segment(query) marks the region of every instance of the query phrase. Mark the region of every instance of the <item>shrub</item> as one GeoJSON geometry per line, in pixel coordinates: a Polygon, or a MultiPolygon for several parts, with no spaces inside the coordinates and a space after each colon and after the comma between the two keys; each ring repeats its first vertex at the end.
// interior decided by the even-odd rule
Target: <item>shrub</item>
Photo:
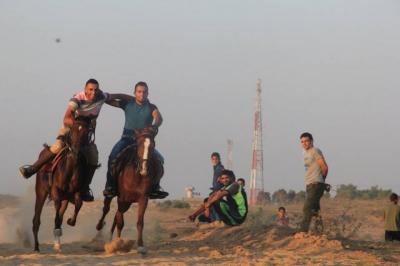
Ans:
{"type": "Polygon", "coordinates": [[[247,215],[246,220],[244,224],[244,227],[251,229],[256,229],[262,227],[268,226],[274,223],[275,222],[274,217],[274,215],[268,214],[267,213],[262,207],[258,207],[254,212],[250,210],[248,214],[247,215]]]}
{"type": "Polygon", "coordinates": [[[353,199],[357,198],[362,199],[373,199],[388,198],[389,196],[392,192],[390,189],[386,190],[382,189],[377,186],[373,186],[369,189],[359,190],[355,185],[351,184],[346,185],[342,184],[343,185],[339,185],[336,191],[336,197],[339,198],[353,199]]]}

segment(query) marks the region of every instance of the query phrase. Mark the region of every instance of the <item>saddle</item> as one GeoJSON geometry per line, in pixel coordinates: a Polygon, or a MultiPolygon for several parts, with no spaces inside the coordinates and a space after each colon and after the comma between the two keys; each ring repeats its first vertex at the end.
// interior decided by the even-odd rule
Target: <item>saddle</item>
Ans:
{"type": "MultiPolygon", "coordinates": [[[[68,151],[68,147],[66,146],[64,146],[57,154],[51,162],[49,162],[42,167],[42,170],[47,174],[45,175],[48,179],[48,182],[50,187],[52,186],[53,176],[53,174],[57,166],[60,162],[63,157],[65,156],[68,151]]],[[[49,146],[45,144],[44,146],[47,148],[49,148],[49,146]]]]}

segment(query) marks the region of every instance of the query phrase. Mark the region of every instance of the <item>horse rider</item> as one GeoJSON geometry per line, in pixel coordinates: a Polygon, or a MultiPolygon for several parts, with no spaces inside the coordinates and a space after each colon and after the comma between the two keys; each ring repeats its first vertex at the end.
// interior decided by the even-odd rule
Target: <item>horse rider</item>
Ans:
{"type": "MultiPolygon", "coordinates": [[[[109,156],[108,161],[107,181],[103,195],[110,198],[116,196],[117,192],[116,176],[113,175],[113,166],[114,166],[118,156],[127,146],[136,144],[135,135],[135,130],[140,130],[149,127],[157,128],[161,125],[163,120],[160,112],[157,107],[148,100],[148,87],[146,83],[141,81],[136,84],[134,90],[134,96],[123,94],[110,94],[110,102],[107,104],[123,109],[125,116],[125,122],[123,132],[121,138],[114,146],[109,156]]],[[[168,192],[162,191],[158,182],[153,188],[149,196],[153,199],[157,198],[159,199],[164,198],[170,194],[168,192]]],[[[155,149],[153,156],[162,164],[164,163],[164,159],[160,153],[155,149]]]]}
{"type": "MultiPolygon", "coordinates": [[[[63,126],[60,130],[57,138],[54,144],[49,147],[45,147],[43,152],[36,162],[31,165],[25,165],[20,167],[19,169],[23,177],[28,178],[35,174],[40,168],[54,158],[62,149],[65,145],[66,137],[70,130],[73,124],[75,119],[82,118],[90,119],[91,123],[91,130],[94,134],[96,124],[96,120],[100,112],[102,105],[109,100],[109,94],[104,93],[100,90],[98,81],[94,79],[90,79],[86,82],[84,90],[76,94],[70,99],[63,121],[63,126]]],[[[93,201],[94,199],[93,195],[89,187],[96,169],[98,168],[98,151],[93,139],[89,146],[82,150],[87,162],[87,175],[84,180],[82,188],[82,200],[87,201],[93,201]]]]}

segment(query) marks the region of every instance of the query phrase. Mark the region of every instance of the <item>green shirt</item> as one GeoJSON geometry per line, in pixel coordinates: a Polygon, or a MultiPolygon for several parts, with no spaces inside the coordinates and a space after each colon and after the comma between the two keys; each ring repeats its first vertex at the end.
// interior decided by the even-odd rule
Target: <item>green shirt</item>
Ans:
{"type": "Polygon", "coordinates": [[[228,191],[229,195],[227,197],[227,201],[230,202],[234,202],[237,208],[238,212],[241,217],[245,217],[246,216],[248,211],[247,196],[242,187],[237,182],[233,182],[233,183],[221,189],[228,191]]]}
{"type": "Polygon", "coordinates": [[[396,204],[390,203],[386,208],[384,214],[385,212],[385,230],[388,231],[400,231],[400,206],[396,204]]]}

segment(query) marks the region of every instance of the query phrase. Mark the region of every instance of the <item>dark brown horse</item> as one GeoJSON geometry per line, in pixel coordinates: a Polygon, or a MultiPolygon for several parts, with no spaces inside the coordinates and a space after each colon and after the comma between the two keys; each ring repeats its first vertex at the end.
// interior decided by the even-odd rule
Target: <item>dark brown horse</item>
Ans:
{"type": "Polygon", "coordinates": [[[33,231],[35,243],[34,251],[39,251],[38,233],[40,225],[40,218],[43,206],[46,199],[49,194],[54,202],[55,209],[54,248],[57,252],[61,250],[60,238],[62,234],[61,228],[63,217],[69,202],[75,204],[75,209],[73,217],[68,219],[67,222],[70,226],[74,226],[76,222],[77,216],[82,205],[81,192],[81,187],[85,177],[86,161],[79,149],[89,144],[90,140],[91,126],[90,121],[86,120],[76,120],[71,129],[69,135],[66,136],[66,146],[58,156],[61,156],[57,163],[52,168],[50,163],[39,170],[37,174],[35,187],[36,193],[35,214],[33,220],[33,231]]]}
{"type": "MultiPolygon", "coordinates": [[[[163,167],[161,163],[153,157],[155,145],[154,138],[157,132],[151,128],[147,128],[136,132],[136,141],[137,147],[133,147],[125,151],[120,158],[125,161],[122,166],[117,180],[118,190],[118,209],[115,215],[113,224],[111,230],[111,239],[116,226],[118,237],[121,237],[121,232],[124,225],[124,219],[123,215],[130,207],[132,203],[138,203],[137,222],[137,238],[138,252],[142,254],[146,253],[143,241],[144,213],[147,207],[149,196],[152,186],[158,182],[163,173],[163,167]]],[[[104,219],[110,209],[111,198],[104,198],[103,214],[97,225],[97,230],[101,230],[105,224],[104,219]]]]}

